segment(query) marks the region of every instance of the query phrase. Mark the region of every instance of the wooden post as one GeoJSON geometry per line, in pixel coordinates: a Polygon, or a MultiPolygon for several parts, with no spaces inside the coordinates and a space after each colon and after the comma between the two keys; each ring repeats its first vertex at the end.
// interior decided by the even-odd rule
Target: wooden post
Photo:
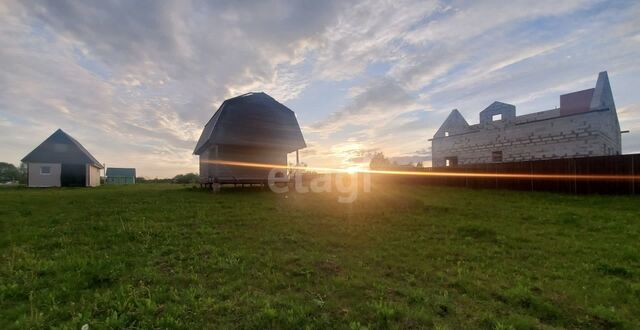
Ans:
{"type": "Polygon", "coordinates": [[[299,150],[296,150],[296,166],[299,166],[299,150]]]}

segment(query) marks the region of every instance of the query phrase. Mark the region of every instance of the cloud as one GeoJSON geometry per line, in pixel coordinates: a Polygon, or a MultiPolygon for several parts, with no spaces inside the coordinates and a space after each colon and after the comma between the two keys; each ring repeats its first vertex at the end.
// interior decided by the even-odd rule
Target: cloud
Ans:
{"type": "MultiPolygon", "coordinates": [[[[636,22],[640,7],[636,2],[606,3],[592,0],[495,1],[299,1],[281,0],[226,2],[197,0],[177,1],[8,1],[0,2],[0,66],[0,115],[2,158],[18,160],[59,126],[80,140],[100,160],[116,165],[137,167],[143,176],[169,176],[198,169],[196,159],[190,154],[204,124],[225,98],[255,90],[264,90],[282,102],[296,104],[297,116],[310,147],[302,154],[310,165],[347,166],[350,161],[364,160],[359,152],[376,149],[391,157],[429,157],[415,150],[428,150],[428,140],[452,108],[458,108],[469,118],[476,118],[479,111],[496,99],[516,104],[519,114],[556,107],[559,94],[593,86],[598,71],[608,69],[624,127],[637,127],[633,112],[640,99],[632,88],[637,85],[640,27],[636,22]],[[307,93],[320,85],[318,93],[307,93]]],[[[638,139],[633,133],[623,139],[635,151],[638,139]]]]}
{"type": "Polygon", "coordinates": [[[404,55],[401,41],[411,28],[440,8],[438,1],[412,1],[408,0],[392,1],[377,0],[375,1],[359,1],[352,5],[346,7],[339,17],[336,24],[328,28],[319,42],[317,53],[317,62],[314,73],[318,78],[325,79],[338,80],[351,78],[366,69],[367,65],[378,62],[392,61],[404,55]]]}
{"type": "Polygon", "coordinates": [[[422,44],[432,42],[444,42],[459,43],[489,33],[493,30],[521,22],[546,17],[556,17],[568,14],[576,10],[580,10],[588,7],[599,1],[589,0],[571,0],[559,2],[554,0],[540,0],[536,1],[520,0],[506,2],[496,0],[492,1],[456,1],[442,12],[442,16],[437,18],[420,28],[411,31],[404,39],[413,44],[422,44]]]}
{"type": "Polygon", "coordinates": [[[329,115],[327,119],[321,121],[314,124],[310,129],[321,132],[330,133],[351,124],[356,123],[370,128],[382,125],[380,120],[390,120],[395,116],[404,112],[414,110],[418,106],[415,102],[414,97],[408,93],[397,82],[390,79],[385,78],[370,81],[366,86],[353,95],[352,101],[345,107],[329,115]]]}
{"type": "MultiPolygon", "coordinates": [[[[5,2],[0,13],[4,22],[0,36],[0,44],[4,50],[0,55],[3,71],[0,77],[2,114],[27,121],[19,125],[44,126],[43,132],[32,137],[30,145],[34,146],[56,128],[62,127],[80,140],[101,159],[117,159],[118,164],[142,167],[142,175],[167,175],[179,169],[196,168],[191,152],[203,125],[225,98],[252,90],[265,90],[281,101],[294,98],[306,87],[306,80],[296,69],[307,43],[320,33],[336,17],[337,3],[326,1],[274,1],[252,3],[211,2],[207,1],[141,2],[102,1],[92,3],[68,1],[5,2]]],[[[20,158],[26,149],[14,153],[11,157],[20,158]]]]}

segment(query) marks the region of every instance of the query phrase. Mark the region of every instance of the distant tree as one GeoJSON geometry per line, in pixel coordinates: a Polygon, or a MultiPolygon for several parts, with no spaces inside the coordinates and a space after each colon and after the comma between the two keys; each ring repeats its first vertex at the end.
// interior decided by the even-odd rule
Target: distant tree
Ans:
{"type": "Polygon", "coordinates": [[[419,161],[416,165],[417,168],[423,168],[424,166],[422,161],[419,161]]]}
{"type": "Polygon", "coordinates": [[[144,183],[175,183],[174,178],[156,178],[158,177],[151,179],[146,179],[145,178],[144,183]]]}
{"type": "Polygon", "coordinates": [[[143,177],[136,177],[136,183],[145,183],[148,181],[143,177]]]}
{"type": "Polygon", "coordinates": [[[188,173],[186,174],[181,174],[174,177],[173,180],[174,183],[186,184],[193,183],[197,183],[199,180],[199,175],[195,173],[188,173]]]}
{"type": "Polygon", "coordinates": [[[18,181],[20,177],[20,171],[13,164],[2,162],[0,162],[0,182],[5,182],[18,181]]]}
{"type": "Polygon", "coordinates": [[[382,152],[376,152],[371,159],[370,164],[370,169],[380,169],[389,167],[391,165],[390,161],[386,158],[382,152]]]}
{"type": "Polygon", "coordinates": [[[28,169],[27,164],[23,163],[21,163],[19,169],[19,178],[18,180],[20,184],[27,184],[28,180],[28,169]]]}

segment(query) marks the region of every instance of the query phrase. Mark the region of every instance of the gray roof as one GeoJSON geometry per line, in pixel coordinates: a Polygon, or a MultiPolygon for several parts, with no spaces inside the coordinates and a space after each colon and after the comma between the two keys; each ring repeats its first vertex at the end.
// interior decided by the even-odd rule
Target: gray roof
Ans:
{"type": "Polygon", "coordinates": [[[109,167],[106,171],[106,177],[136,177],[136,169],[134,168],[120,168],[109,167]]]}
{"type": "Polygon", "coordinates": [[[22,162],[37,163],[54,163],[77,164],[92,164],[100,168],[103,168],[99,161],[94,158],[78,141],[60,129],[59,129],[21,160],[22,162]]]}
{"type": "Polygon", "coordinates": [[[206,125],[197,143],[194,154],[200,154],[208,145],[223,144],[264,147],[284,150],[290,152],[307,147],[296,118],[294,112],[265,93],[259,92],[246,94],[226,100],[220,107],[206,125]]]}

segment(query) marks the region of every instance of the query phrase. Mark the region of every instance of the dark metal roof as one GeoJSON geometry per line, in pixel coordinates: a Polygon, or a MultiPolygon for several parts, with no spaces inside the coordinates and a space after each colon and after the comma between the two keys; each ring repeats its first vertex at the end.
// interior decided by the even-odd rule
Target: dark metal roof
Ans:
{"type": "Polygon", "coordinates": [[[106,177],[131,177],[135,178],[136,176],[136,169],[134,168],[118,168],[109,167],[106,171],[106,177]]]}
{"type": "Polygon", "coordinates": [[[281,149],[289,152],[307,147],[294,112],[265,93],[259,92],[246,94],[226,100],[220,107],[206,125],[197,143],[194,153],[199,155],[208,145],[221,144],[251,146],[281,149]]]}
{"type": "Polygon", "coordinates": [[[58,163],[75,164],[92,164],[100,168],[103,168],[99,161],[94,158],[78,141],[60,129],[59,129],[21,160],[24,162],[58,163]]]}

